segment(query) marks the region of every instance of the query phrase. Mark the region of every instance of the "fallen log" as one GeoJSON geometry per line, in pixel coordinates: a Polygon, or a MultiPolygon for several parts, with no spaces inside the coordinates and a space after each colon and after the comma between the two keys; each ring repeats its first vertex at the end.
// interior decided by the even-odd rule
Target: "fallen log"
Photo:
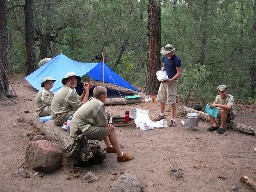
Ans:
{"type": "Polygon", "coordinates": [[[243,176],[245,177],[241,177],[240,180],[241,182],[246,184],[250,186],[255,192],[256,190],[256,181],[255,181],[251,178],[247,177],[249,176],[243,176]]]}
{"type": "MultiPolygon", "coordinates": [[[[238,123],[232,121],[228,121],[230,122],[227,122],[227,128],[233,129],[233,130],[252,135],[255,135],[255,132],[253,127],[251,126],[238,123]]],[[[200,111],[198,111],[192,108],[189,108],[185,106],[181,106],[181,108],[180,108],[182,113],[184,114],[189,113],[197,113],[200,119],[208,121],[210,121],[209,115],[207,113],[200,111]]]]}
{"type": "Polygon", "coordinates": [[[98,141],[87,140],[86,136],[81,133],[78,132],[74,138],[70,137],[69,133],[60,127],[55,125],[53,121],[52,120],[42,123],[39,122],[39,119],[35,118],[33,122],[33,124],[37,126],[36,127],[40,129],[40,131],[45,133],[47,137],[51,139],[53,141],[55,141],[62,147],[65,157],[77,165],[85,165],[89,163],[97,163],[102,161],[106,158],[106,154],[104,149],[102,149],[98,143],[98,141]]]}
{"type": "Polygon", "coordinates": [[[142,101],[142,99],[141,98],[135,99],[130,99],[128,100],[124,98],[107,98],[104,104],[106,105],[104,106],[115,105],[125,105],[130,104],[141,103],[142,101]]]}

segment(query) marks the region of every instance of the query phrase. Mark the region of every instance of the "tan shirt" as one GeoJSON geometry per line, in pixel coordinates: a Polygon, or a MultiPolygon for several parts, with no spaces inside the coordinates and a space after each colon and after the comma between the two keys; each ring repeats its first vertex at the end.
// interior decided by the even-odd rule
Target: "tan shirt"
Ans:
{"type": "Polygon", "coordinates": [[[104,103],[95,98],[92,98],[84,104],[74,113],[71,123],[70,128],[70,135],[73,136],[77,129],[80,128],[82,131],[83,132],[87,130],[91,127],[94,126],[101,127],[105,127],[107,124],[107,119],[105,115],[105,108],[104,103]]]}
{"type": "Polygon", "coordinates": [[[44,88],[42,88],[37,94],[35,98],[35,105],[37,114],[39,114],[39,117],[41,113],[43,113],[44,108],[51,105],[51,102],[54,96],[54,94],[50,91],[49,91],[44,88]]]}
{"type": "Polygon", "coordinates": [[[76,111],[78,108],[82,106],[82,101],[81,103],[80,97],[77,93],[75,89],[72,89],[66,85],[62,87],[54,96],[51,103],[51,113],[52,117],[56,117],[56,115],[63,113],[72,111],[76,111]]]}
{"type": "Polygon", "coordinates": [[[231,110],[233,113],[234,114],[236,115],[236,112],[234,108],[234,97],[232,95],[228,94],[226,95],[228,96],[224,99],[222,99],[220,95],[217,95],[214,102],[215,104],[228,105],[232,107],[231,110]]]}

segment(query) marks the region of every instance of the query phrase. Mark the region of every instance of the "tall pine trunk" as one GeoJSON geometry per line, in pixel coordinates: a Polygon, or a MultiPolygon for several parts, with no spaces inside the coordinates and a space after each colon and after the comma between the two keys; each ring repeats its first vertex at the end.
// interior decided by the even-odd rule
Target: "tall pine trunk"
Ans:
{"type": "Polygon", "coordinates": [[[25,6],[24,10],[25,14],[25,33],[26,51],[26,55],[27,75],[34,71],[35,69],[35,34],[34,30],[33,11],[33,0],[25,0],[25,6]]]}
{"type": "Polygon", "coordinates": [[[252,34],[253,48],[251,54],[251,64],[249,68],[249,72],[250,86],[250,96],[255,99],[256,99],[256,35],[255,37],[256,31],[256,0],[254,0],[252,1],[253,5],[253,14],[252,23],[253,21],[252,30],[252,34]]]}
{"type": "Polygon", "coordinates": [[[159,86],[159,82],[156,77],[156,72],[161,69],[160,55],[161,35],[161,12],[160,1],[158,0],[149,0],[148,7],[148,62],[147,66],[146,83],[146,89],[145,87],[146,94],[156,94],[159,86]]]}
{"type": "Polygon", "coordinates": [[[1,98],[5,97],[3,96],[8,94],[9,87],[8,78],[6,73],[7,73],[9,67],[8,58],[8,42],[7,23],[7,12],[6,5],[7,1],[5,0],[0,0],[0,98],[1,98]]]}

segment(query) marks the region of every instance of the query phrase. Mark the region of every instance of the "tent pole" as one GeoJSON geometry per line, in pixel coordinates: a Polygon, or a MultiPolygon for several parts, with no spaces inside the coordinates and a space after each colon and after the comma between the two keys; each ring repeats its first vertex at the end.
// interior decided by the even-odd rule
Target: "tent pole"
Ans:
{"type": "Polygon", "coordinates": [[[103,60],[102,69],[102,81],[104,85],[104,54],[102,50],[102,62],[103,60]]]}

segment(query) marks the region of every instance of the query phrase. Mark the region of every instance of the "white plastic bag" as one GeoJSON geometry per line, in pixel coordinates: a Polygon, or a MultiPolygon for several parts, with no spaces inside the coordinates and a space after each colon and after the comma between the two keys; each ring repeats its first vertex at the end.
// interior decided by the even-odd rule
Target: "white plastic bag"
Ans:
{"type": "Polygon", "coordinates": [[[157,74],[157,78],[159,81],[163,81],[169,79],[167,74],[166,71],[157,71],[156,76],[157,74]]]}
{"type": "Polygon", "coordinates": [[[140,128],[140,130],[144,131],[153,129],[152,122],[149,117],[148,112],[148,110],[137,109],[136,117],[135,122],[137,128],[140,128]]]}

